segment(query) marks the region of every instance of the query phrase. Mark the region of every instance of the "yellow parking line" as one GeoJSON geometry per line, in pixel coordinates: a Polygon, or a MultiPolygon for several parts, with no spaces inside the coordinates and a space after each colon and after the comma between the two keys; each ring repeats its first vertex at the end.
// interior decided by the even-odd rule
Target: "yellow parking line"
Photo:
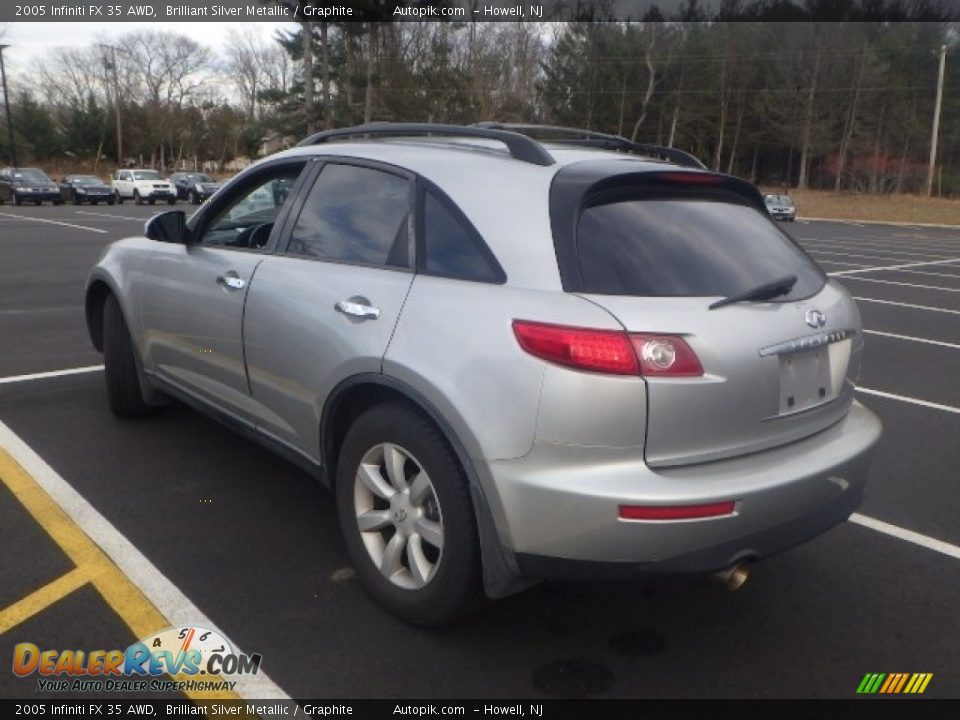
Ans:
{"type": "MultiPolygon", "coordinates": [[[[77,582],[84,573],[110,607],[127,625],[136,637],[142,639],[170,626],[170,623],[117,566],[50,497],[43,489],[4,449],[0,448],[0,479],[51,538],[65,553],[76,566],[75,570],[51,584],[77,582]]],[[[47,590],[48,586],[7,609],[0,616],[0,632],[4,632],[6,613],[10,612],[12,620],[22,615],[20,622],[51,604],[23,605],[32,597],[47,590]],[[22,605],[18,615],[13,611],[22,605]],[[32,610],[28,616],[22,614],[32,610]]],[[[240,699],[239,695],[230,691],[189,691],[183,693],[192,699],[240,699]]],[[[210,675],[203,679],[216,681],[217,677],[210,675]]]]}
{"type": "Polygon", "coordinates": [[[0,611],[0,636],[26,620],[62,599],[90,581],[89,571],[84,567],[77,567],[10,606],[0,611]]]}

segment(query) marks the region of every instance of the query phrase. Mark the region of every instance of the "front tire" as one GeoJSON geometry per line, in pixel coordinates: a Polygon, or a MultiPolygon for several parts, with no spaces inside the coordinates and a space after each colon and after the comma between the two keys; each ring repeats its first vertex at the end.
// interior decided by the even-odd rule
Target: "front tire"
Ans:
{"type": "Polygon", "coordinates": [[[414,625],[437,626],[451,622],[474,610],[483,598],[477,530],[466,475],[444,437],[423,415],[402,403],[387,403],[364,412],[349,429],[341,447],[336,480],[337,511],[347,550],[358,576],[373,599],[397,617],[414,625]]]}
{"type": "Polygon", "coordinates": [[[135,352],[131,337],[120,307],[114,295],[110,294],[105,300],[103,312],[103,345],[106,385],[109,404],[114,415],[123,418],[141,417],[150,414],[151,408],[143,400],[135,352]]]}

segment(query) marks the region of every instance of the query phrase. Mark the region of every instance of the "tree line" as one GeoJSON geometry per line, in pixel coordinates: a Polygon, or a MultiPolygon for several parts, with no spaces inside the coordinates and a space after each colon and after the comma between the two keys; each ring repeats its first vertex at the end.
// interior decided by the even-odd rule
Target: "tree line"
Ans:
{"type": "Polygon", "coordinates": [[[178,33],[143,29],[85,48],[62,49],[45,57],[30,75],[11,76],[11,105],[21,161],[59,162],[72,158],[110,164],[129,160],[164,168],[196,161],[222,164],[292,144],[314,130],[375,121],[466,123],[487,120],[563,125],[610,133],[690,151],[714,169],[774,185],[892,193],[921,191],[926,174],[941,48],[947,46],[935,193],[960,197],[960,27],[930,4],[919,7],[920,21],[890,22],[892,3],[865,0],[864,22],[813,23],[815,3],[808,3],[807,22],[769,22],[773,7],[798,7],[784,0],[749,5],[729,0],[711,17],[693,0],[669,19],[654,7],[636,21],[613,20],[608,5],[577,5],[566,10],[575,21],[532,23],[389,22],[377,0],[371,0],[364,22],[305,22],[267,38],[249,29],[232,31],[225,45],[214,50],[178,33]],[[119,108],[123,158],[117,158],[116,115],[119,108]]]}

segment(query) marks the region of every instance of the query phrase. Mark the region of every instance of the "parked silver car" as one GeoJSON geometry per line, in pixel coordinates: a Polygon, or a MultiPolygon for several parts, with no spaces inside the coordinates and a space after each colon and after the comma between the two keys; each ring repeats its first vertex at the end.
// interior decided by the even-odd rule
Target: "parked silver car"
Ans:
{"type": "Polygon", "coordinates": [[[92,270],[85,296],[92,343],[105,354],[107,396],[116,415],[138,417],[172,396],[200,408],[304,467],[334,489],[345,544],[359,577],[376,600],[409,623],[440,624],[467,613],[484,597],[506,596],[539,578],[629,577],[648,572],[710,573],[733,569],[805,541],[844,520],[862,501],[870,452],[882,432],[877,418],[853,398],[862,349],[861,320],[852,298],[769,219],[760,193],[746,181],[709,172],[687,154],[584,131],[558,131],[553,142],[537,142],[523,126],[375,125],[320,133],[243,171],[187,221],[180,210],[154,216],[142,235],[115,242],[92,270]]]}
{"type": "Polygon", "coordinates": [[[763,196],[767,211],[774,219],[794,222],[796,218],[796,207],[791,197],[786,194],[767,194],[763,196]]]}

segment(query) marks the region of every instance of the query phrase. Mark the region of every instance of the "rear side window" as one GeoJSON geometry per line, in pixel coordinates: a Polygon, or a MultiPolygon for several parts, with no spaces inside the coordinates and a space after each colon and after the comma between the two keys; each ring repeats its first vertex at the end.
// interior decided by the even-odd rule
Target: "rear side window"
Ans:
{"type": "Polygon", "coordinates": [[[475,231],[447,204],[426,190],[423,203],[423,258],[421,270],[428,274],[473,281],[495,283],[503,281],[503,273],[491,254],[475,231]]]}
{"type": "Polygon", "coordinates": [[[409,181],[402,177],[371,168],[336,164],[325,166],[310,191],[291,235],[287,253],[332,261],[401,267],[407,267],[409,262],[409,245],[408,222],[410,207],[409,181]]]}
{"type": "Polygon", "coordinates": [[[744,291],[788,274],[797,274],[798,280],[791,292],[777,300],[786,301],[809,297],[823,288],[824,277],[814,263],[762,213],[748,205],[705,199],[682,198],[625,199],[621,196],[614,201],[588,206],[582,213],[578,222],[576,245],[585,292],[613,295],[656,296],[727,296],[744,291]]]}

